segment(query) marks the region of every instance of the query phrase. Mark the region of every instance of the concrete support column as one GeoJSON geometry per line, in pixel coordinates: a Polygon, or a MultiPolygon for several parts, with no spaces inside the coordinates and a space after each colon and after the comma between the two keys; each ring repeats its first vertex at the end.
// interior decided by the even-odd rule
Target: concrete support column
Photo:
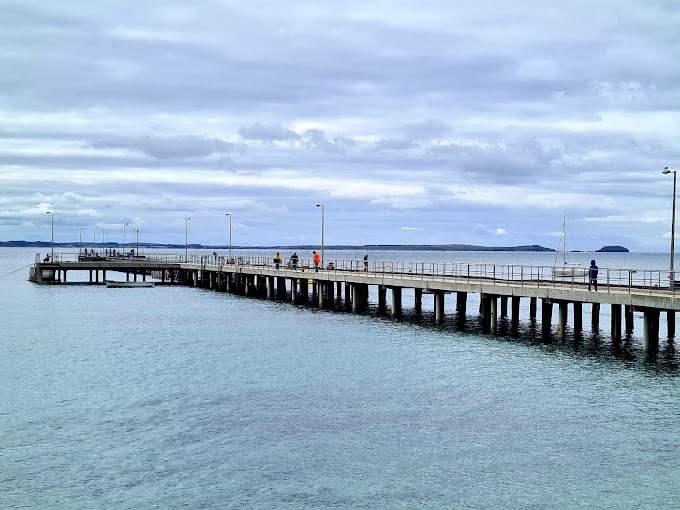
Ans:
{"type": "Polygon", "coordinates": [[[553,307],[553,303],[548,299],[542,299],[542,329],[544,337],[549,337],[551,330],[551,326],[553,307]]]}
{"type": "Polygon", "coordinates": [[[326,286],[326,282],[318,281],[317,281],[315,286],[317,291],[316,295],[317,295],[318,302],[317,303],[319,308],[324,308],[325,304],[325,293],[324,291],[326,286]]]}
{"type": "Polygon", "coordinates": [[[535,320],[536,319],[537,311],[537,298],[535,297],[531,297],[530,299],[529,316],[531,320],[535,320]]]}
{"type": "Polygon", "coordinates": [[[498,322],[498,296],[489,296],[489,318],[490,322],[489,324],[491,331],[496,331],[498,322]]]}
{"type": "Polygon", "coordinates": [[[275,280],[273,276],[268,276],[267,279],[267,299],[274,299],[275,293],[275,280]]]}
{"type": "Polygon", "coordinates": [[[435,292],[434,295],[435,323],[439,325],[443,322],[444,318],[445,302],[445,294],[442,292],[435,292]]]}
{"type": "Polygon", "coordinates": [[[342,283],[343,282],[340,281],[336,282],[336,294],[338,299],[341,299],[342,297],[342,283]]]}
{"type": "Polygon", "coordinates": [[[106,279],[106,270],[103,270],[102,273],[102,283],[105,283],[106,279]]]}
{"type": "Polygon", "coordinates": [[[634,328],[634,310],[632,305],[626,305],[624,309],[625,321],[625,330],[627,334],[633,333],[634,328]]]}
{"type": "Polygon", "coordinates": [[[573,302],[573,325],[574,333],[581,333],[583,328],[582,305],[584,304],[581,302],[573,302]]]}
{"type": "Polygon", "coordinates": [[[423,290],[419,288],[415,288],[414,291],[414,306],[416,314],[420,315],[422,312],[422,298],[423,290]]]}
{"type": "Polygon", "coordinates": [[[506,317],[507,315],[507,309],[508,297],[506,296],[501,296],[500,299],[501,308],[500,315],[502,317],[506,317]]]}
{"type": "Polygon", "coordinates": [[[392,315],[395,317],[400,317],[402,313],[402,289],[399,287],[392,287],[392,315]]]}
{"type": "Polygon", "coordinates": [[[485,294],[480,294],[480,300],[479,311],[481,319],[483,332],[490,330],[491,324],[491,315],[490,311],[491,307],[490,300],[490,296],[485,294]]]}
{"type": "Polygon", "coordinates": [[[466,315],[467,296],[467,292],[456,292],[456,310],[459,314],[466,315]]]}
{"type": "Polygon", "coordinates": [[[298,290],[297,280],[296,278],[292,278],[291,280],[290,278],[291,296],[291,303],[295,305],[298,301],[298,290]]]}
{"type": "Polygon", "coordinates": [[[285,300],[286,294],[286,278],[284,277],[276,277],[277,289],[277,299],[281,300],[285,300]]]}
{"type": "Polygon", "coordinates": [[[557,335],[560,340],[564,339],[567,321],[568,311],[568,302],[562,301],[558,303],[558,331],[557,335]]]}
{"type": "Polygon", "coordinates": [[[643,350],[650,352],[657,352],[659,344],[659,320],[660,310],[648,308],[644,309],[643,334],[643,350]]]}
{"type": "MultiPolygon", "coordinates": [[[[667,310],[667,322],[668,338],[675,338],[675,331],[676,317],[675,310],[667,310]]],[[[64,272],[64,281],[66,281],[65,274],[64,272]]]]}
{"type": "Polygon", "coordinates": [[[344,303],[345,301],[345,308],[346,310],[350,310],[352,306],[352,286],[349,282],[345,282],[345,287],[344,294],[345,298],[344,303]]]}
{"type": "Polygon", "coordinates": [[[357,306],[359,310],[365,310],[368,305],[368,298],[369,294],[368,289],[368,285],[364,284],[355,284],[355,294],[357,301],[357,306]]]}
{"type": "Polygon", "coordinates": [[[305,277],[299,279],[299,289],[300,299],[301,301],[306,303],[308,300],[309,286],[308,279],[305,277]]]}
{"type": "Polygon", "coordinates": [[[63,270],[63,283],[66,284],[67,282],[67,270],[63,270]]]}
{"type": "Polygon", "coordinates": [[[245,275],[245,292],[246,296],[251,297],[257,295],[257,288],[254,275],[245,275]]]}
{"type": "Polygon", "coordinates": [[[620,340],[621,338],[622,307],[620,304],[611,304],[611,335],[613,339],[620,340]]]}
{"type": "Polygon", "coordinates": [[[599,328],[600,310],[600,303],[592,303],[592,310],[591,323],[593,330],[597,330],[599,328]]]}
{"type": "Polygon", "coordinates": [[[327,294],[327,298],[326,302],[328,307],[330,308],[334,308],[335,297],[334,293],[334,289],[335,287],[334,282],[330,281],[328,281],[326,286],[327,294]]]}
{"type": "Polygon", "coordinates": [[[511,303],[511,327],[517,327],[519,323],[520,308],[521,300],[520,296],[512,296],[511,303]]]}
{"type": "Polygon", "coordinates": [[[359,309],[359,299],[358,292],[359,292],[358,288],[358,284],[355,284],[351,285],[351,296],[352,312],[354,313],[358,313],[359,309]]]}
{"type": "Polygon", "coordinates": [[[386,308],[387,296],[387,287],[383,285],[378,285],[378,307],[379,313],[385,313],[386,308]]]}

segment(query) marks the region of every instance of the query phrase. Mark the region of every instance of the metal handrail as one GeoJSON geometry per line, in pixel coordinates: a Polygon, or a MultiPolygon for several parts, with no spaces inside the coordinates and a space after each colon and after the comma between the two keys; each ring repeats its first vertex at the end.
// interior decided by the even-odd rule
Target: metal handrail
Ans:
{"type": "MultiPolygon", "coordinates": [[[[553,266],[479,263],[374,260],[369,262],[367,274],[380,273],[383,278],[395,277],[444,281],[448,279],[459,278],[468,281],[487,281],[496,285],[517,285],[521,286],[582,288],[588,284],[588,276],[554,276],[553,266]]],[[[607,292],[618,291],[625,289],[629,292],[644,290],[651,293],[661,290],[676,292],[675,287],[680,291],[680,285],[671,285],[668,270],[658,270],[623,268],[600,268],[598,278],[599,290],[607,292]]],[[[225,268],[232,266],[275,268],[273,257],[265,256],[239,256],[229,257],[201,254],[190,255],[187,260],[180,254],[149,251],[134,257],[93,255],[104,261],[116,262],[135,261],[198,264],[202,269],[225,268]]],[[[321,271],[336,273],[341,272],[355,272],[364,273],[364,261],[353,259],[325,259],[325,267],[321,271]]],[[[82,252],[55,253],[50,262],[74,262],[92,260],[84,257],[82,252]]],[[[299,258],[296,270],[313,272],[315,267],[311,258],[299,258]]],[[[291,259],[283,257],[279,266],[280,270],[289,271],[293,270],[291,259]]]]}

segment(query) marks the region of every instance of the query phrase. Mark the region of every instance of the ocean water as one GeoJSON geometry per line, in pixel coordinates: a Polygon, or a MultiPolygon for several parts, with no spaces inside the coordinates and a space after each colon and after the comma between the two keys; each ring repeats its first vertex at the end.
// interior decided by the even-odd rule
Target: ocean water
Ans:
{"type": "MultiPolygon", "coordinates": [[[[185,287],[158,286],[151,289],[109,289],[99,286],[36,286],[25,280],[36,249],[0,249],[0,508],[119,509],[225,509],[422,508],[516,509],[571,508],[670,509],[680,507],[680,380],[674,339],[663,338],[658,356],[647,357],[634,335],[615,345],[604,331],[591,331],[559,342],[541,338],[525,320],[517,333],[481,334],[470,303],[465,325],[432,326],[431,322],[339,313],[185,287]]],[[[491,262],[552,260],[546,254],[460,254],[368,253],[373,258],[419,260],[423,257],[482,258],[491,262]]],[[[663,254],[598,254],[599,266],[661,268],[667,264],[663,254]]]]}

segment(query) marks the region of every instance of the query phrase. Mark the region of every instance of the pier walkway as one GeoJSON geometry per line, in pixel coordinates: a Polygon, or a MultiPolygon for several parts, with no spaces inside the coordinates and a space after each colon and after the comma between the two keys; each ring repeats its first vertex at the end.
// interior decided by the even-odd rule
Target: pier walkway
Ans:
{"type": "Polygon", "coordinates": [[[660,314],[665,312],[669,337],[675,337],[675,312],[680,309],[680,288],[670,284],[667,270],[600,268],[597,292],[589,291],[586,277],[555,277],[550,266],[384,261],[371,261],[367,267],[359,260],[325,260],[325,266],[316,271],[311,261],[302,259],[295,268],[287,258],[277,268],[270,257],[190,257],[187,261],[176,255],[141,256],[132,258],[114,257],[84,257],[77,254],[55,254],[54,260],[44,263],[37,254],[28,279],[37,284],[52,283],[68,284],[67,273],[75,271],[89,271],[89,279],[79,283],[105,284],[107,272],[125,274],[126,281],[146,281],[148,276],[161,284],[182,284],[262,298],[288,300],[294,304],[311,303],[322,308],[334,308],[344,293],[344,308],[359,313],[368,307],[369,287],[377,289],[377,307],[397,317],[402,313],[403,290],[413,291],[413,307],[418,314],[422,311],[422,295],[430,293],[433,297],[435,322],[443,322],[446,296],[456,296],[456,313],[465,314],[468,294],[477,294],[480,298],[479,315],[486,330],[496,330],[498,318],[507,316],[509,300],[511,325],[520,321],[520,299],[529,299],[529,319],[536,319],[540,299],[540,321],[544,334],[551,334],[553,306],[557,304],[557,336],[563,338],[571,304],[574,331],[581,331],[583,305],[590,305],[593,326],[599,326],[600,305],[611,306],[611,333],[613,338],[621,339],[623,325],[627,333],[633,330],[633,311],[644,312],[643,347],[650,350],[658,348],[660,314]]]}

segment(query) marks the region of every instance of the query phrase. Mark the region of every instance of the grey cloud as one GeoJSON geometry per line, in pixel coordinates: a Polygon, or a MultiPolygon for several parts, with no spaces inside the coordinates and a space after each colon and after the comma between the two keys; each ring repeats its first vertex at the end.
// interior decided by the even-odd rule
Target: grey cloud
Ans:
{"type": "Polygon", "coordinates": [[[451,129],[445,121],[433,119],[423,121],[406,124],[403,128],[406,137],[411,140],[430,140],[444,137],[451,129]]]}
{"type": "Polygon", "coordinates": [[[300,139],[300,135],[297,133],[281,125],[264,125],[259,123],[255,123],[250,126],[242,127],[239,131],[240,136],[247,140],[252,140],[268,142],[281,141],[296,141],[300,139]]]}
{"type": "Polygon", "coordinates": [[[184,136],[165,137],[151,136],[131,137],[115,136],[94,140],[88,144],[93,148],[121,148],[141,152],[151,157],[159,159],[179,159],[204,157],[216,154],[230,153],[238,150],[238,145],[215,138],[204,138],[196,136],[188,135],[184,136]]]}
{"type": "Polygon", "coordinates": [[[408,140],[400,139],[385,139],[379,141],[374,144],[375,149],[379,151],[396,151],[405,150],[413,148],[418,147],[418,144],[408,140]]]}
{"type": "Polygon", "coordinates": [[[306,146],[312,148],[316,148],[323,151],[331,153],[344,153],[346,150],[357,146],[357,141],[350,138],[339,136],[331,137],[321,129],[308,129],[303,133],[302,138],[306,146]]]}

